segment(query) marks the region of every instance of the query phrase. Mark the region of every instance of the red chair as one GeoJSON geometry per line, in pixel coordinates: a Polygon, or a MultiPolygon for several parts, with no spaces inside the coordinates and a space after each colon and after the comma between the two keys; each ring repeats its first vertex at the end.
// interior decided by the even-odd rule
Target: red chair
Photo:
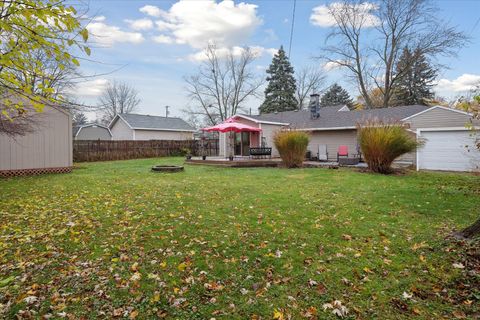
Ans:
{"type": "Polygon", "coordinates": [[[337,155],[337,162],[338,162],[340,157],[347,157],[348,159],[348,146],[344,145],[340,145],[338,148],[337,155]]]}

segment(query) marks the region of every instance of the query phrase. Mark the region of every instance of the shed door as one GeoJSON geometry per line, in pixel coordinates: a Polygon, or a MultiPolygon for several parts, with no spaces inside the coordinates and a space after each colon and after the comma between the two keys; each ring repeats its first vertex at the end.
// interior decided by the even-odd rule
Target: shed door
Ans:
{"type": "Polygon", "coordinates": [[[417,150],[417,165],[418,169],[436,170],[461,171],[472,171],[480,168],[480,151],[474,147],[474,138],[470,130],[466,130],[446,131],[422,131],[420,135],[425,141],[425,145],[417,150]]]}

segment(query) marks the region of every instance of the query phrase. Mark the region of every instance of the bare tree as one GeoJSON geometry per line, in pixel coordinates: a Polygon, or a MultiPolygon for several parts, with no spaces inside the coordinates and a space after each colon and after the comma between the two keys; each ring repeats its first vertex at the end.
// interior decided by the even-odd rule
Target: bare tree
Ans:
{"type": "Polygon", "coordinates": [[[118,113],[131,113],[137,110],[139,103],[140,105],[141,100],[138,96],[138,91],[132,86],[123,82],[114,81],[107,86],[99,98],[98,110],[102,116],[103,122],[108,122],[114,118],[118,113]]]}
{"type": "MultiPolygon", "coordinates": [[[[329,12],[336,23],[326,41],[332,41],[336,42],[325,47],[322,57],[329,63],[344,67],[358,84],[359,90],[365,101],[367,107],[372,107],[370,92],[377,87],[383,95],[383,107],[389,106],[394,93],[394,86],[404,75],[404,71],[395,68],[404,47],[418,48],[419,52],[432,60],[439,56],[454,56],[457,50],[465,45],[468,39],[464,33],[448,25],[438,18],[437,9],[430,0],[380,0],[374,4],[358,0],[345,0],[340,3],[335,3],[329,6],[329,12]]],[[[406,70],[411,66],[405,65],[406,70]]]]}
{"type": "Polygon", "coordinates": [[[312,66],[307,66],[297,71],[296,76],[296,98],[298,102],[298,109],[301,110],[303,109],[307,101],[308,96],[313,93],[320,93],[325,85],[325,81],[326,77],[320,69],[312,66]]]}
{"type": "Polygon", "coordinates": [[[188,93],[192,101],[193,105],[187,112],[200,116],[205,116],[211,124],[215,124],[219,122],[223,121],[241,111],[244,104],[249,97],[257,96],[258,89],[263,84],[263,80],[257,77],[250,68],[257,56],[250,48],[243,48],[240,53],[218,51],[215,45],[209,45],[205,51],[205,60],[199,68],[198,73],[185,78],[188,93]]]}

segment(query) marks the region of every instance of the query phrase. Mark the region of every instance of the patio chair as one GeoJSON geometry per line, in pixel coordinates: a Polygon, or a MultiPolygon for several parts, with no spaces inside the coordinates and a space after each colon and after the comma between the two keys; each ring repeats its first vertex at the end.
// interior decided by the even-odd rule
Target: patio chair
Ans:
{"type": "Polygon", "coordinates": [[[317,156],[319,161],[328,161],[328,158],[327,145],[321,144],[322,145],[318,145],[318,151],[317,156]]]}
{"type": "Polygon", "coordinates": [[[357,153],[353,156],[356,157],[360,160],[358,161],[362,161],[362,153],[360,145],[357,145],[356,147],[356,151],[357,153]]]}
{"type": "Polygon", "coordinates": [[[337,153],[337,162],[339,161],[340,157],[344,157],[348,158],[349,153],[348,152],[348,146],[344,145],[340,145],[338,148],[337,153]]]}

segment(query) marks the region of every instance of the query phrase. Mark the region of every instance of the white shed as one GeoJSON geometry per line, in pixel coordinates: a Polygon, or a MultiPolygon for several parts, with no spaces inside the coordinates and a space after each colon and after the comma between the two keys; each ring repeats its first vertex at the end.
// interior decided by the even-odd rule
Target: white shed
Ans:
{"type": "Polygon", "coordinates": [[[25,135],[11,137],[5,134],[0,134],[0,176],[6,177],[10,176],[36,174],[49,173],[57,173],[70,172],[73,164],[72,138],[71,134],[72,130],[72,116],[68,111],[59,107],[45,106],[43,112],[32,114],[32,118],[35,122],[34,131],[25,135]]]}

